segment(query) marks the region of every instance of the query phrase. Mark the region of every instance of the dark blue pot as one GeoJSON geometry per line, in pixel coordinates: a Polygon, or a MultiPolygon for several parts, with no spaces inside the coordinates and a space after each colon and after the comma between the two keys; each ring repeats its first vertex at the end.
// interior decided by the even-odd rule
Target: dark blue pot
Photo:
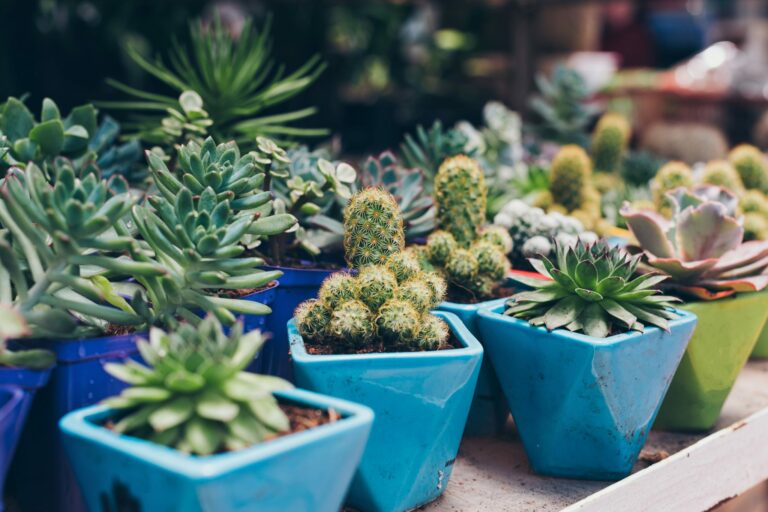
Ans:
{"type": "MultiPolygon", "coordinates": [[[[483,359],[469,415],[464,434],[468,436],[488,436],[497,435],[502,432],[509,414],[509,409],[497,378],[495,371],[486,352],[483,359]]],[[[440,304],[437,309],[455,314],[464,324],[480,343],[484,345],[477,322],[477,312],[491,301],[475,304],[463,304],[446,301],[440,304]]]]}
{"type": "Polygon", "coordinates": [[[283,267],[263,267],[267,270],[278,270],[283,272],[283,276],[278,278],[279,286],[276,291],[272,313],[268,319],[268,329],[272,335],[271,339],[265,344],[260,355],[262,362],[260,373],[275,375],[286,379],[293,380],[293,373],[289,355],[289,345],[287,323],[292,317],[297,306],[306,300],[316,298],[321,284],[326,278],[338,270],[310,269],[283,267]]]}
{"type": "Polygon", "coordinates": [[[276,392],[280,400],[314,408],[333,409],[341,414],[342,420],[259,444],[243,450],[204,457],[189,456],[172,449],[137,438],[113,433],[100,425],[113,414],[111,410],[100,406],[90,407],[69,414],[61,420],[64,444],[91,512],[113,511],[246,512],[338,512],[363,451],[373,420],[373,413],[366,407],[300,390],[276,392]]]}
{"type": "MultiPolygon", "coordinates": [[[[108,397],[119,394],[127,385],[104,372],[103,364],[139,357],[136,347],[136,340],[147,335],[141,333],[79,340],[45,340],[27,344],[51,350],[56,354],[57,366],[53,369],[49,385],[44,388],[35,402],[19,448],[19,455],[11,473],[14,492],[24,511],[39,512],[87,512],[71,469],[65,458],[57,425],[60,418],[71,411],[95,404],[108,397]],[[51,464],[40,464],[39,460],[50,460],[51,464]]],[[[275,296],[275,286],[247,295],[244,299],[270,304],[275,296]]],[[[266,316],[244,315],[245,329],[265,328],[266,316]]],[[[252,366],[258,370],[258,358],[252,366]]]]}
{"type": "Polygon", "coordinates": [[[357,509],[368,512],[385,512],[410,510],[436,499],[447,486],[467,418],[482,359],[483,348],[456,315],[444,312],[435,312],[444,319],[463,347],[458,349],[420,352],[337,355],[311,355],[306,352],[302,338],[291,321],[288,326],[296,380],[299,386],[366,405],[372,409],[376,417],[369,441],[347,498],[347,503],[357,509]]]}
{"type": "Polygon", "coordinates": [[[629,474],[643,445],[696,325],[696,315],[678,310],[680,317],[670,322],[670,333],[650,326],[643,333],[632,332],[601,339],[562,330],[548,331],[542,327],[533,327],[526,322],[503,315],[504,299],[479,312],[478,321],[487,352],[495,367],[531,465],[536,472],[552,476],[604,480],[620,479],[629,474]]]}

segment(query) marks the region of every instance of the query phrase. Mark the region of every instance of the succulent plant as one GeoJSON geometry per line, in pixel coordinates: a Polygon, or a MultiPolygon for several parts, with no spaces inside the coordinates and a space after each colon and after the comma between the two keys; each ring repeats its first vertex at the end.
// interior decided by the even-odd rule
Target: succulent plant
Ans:
{"type": "Polygon", "coordinates": [[[128,127],[140,130],[137,135],[143,141],[157,146],[164,151],[173,149],[175,145],[193,142],[200,144],[205,140],[213,123],[204,107],[202,98],[198,93],[192,90],[183,90],[179,96],[177,102],[162,109],[167,114],[156,125],[152,124],[147,125],[143,130],[141,122],[128,123],[128,127]]]}
{"type": "Polygon", "coordinates": [[[603,242],[591,244],[580,242],[573,247],[557,244],[555,258],[532,259],[531,263],[547,280],[517,276],[512,279],[534,289],[515,294],[507,303],[505,314],[528,321],[532,325],[545,327],[549,330],[563,328],[598,338],[602,338],[631,330],[643,331],[646,325],[653,325],[668,331],[668,320],[676,318],[676,314],[668,310],[679,299],[661,294],[654,286],[665,280],[668,276],[651,273],[644,274],[633,278],[641,256],[632,256],[603,242]]]}
{"type": "Polygon", "coordinates": [[[631,128],[629,123],[623,115],[609,112],[603,115],[599,120],[593,133],[591,149],[595,170],[599,172],[613,172],[618,171],[625,151],[631,135],[631,128]]]}
{"type": "Polygon", "coordinates": [[[436,216],[438,225],[443,229],[451,233],[461,247],[465,248],[477,238],[479,230],[485,222],[487,192],[483,174],[476,162],[467,156],[459,155],[444,161],[439,170],[435,179],[434,191],[437,208],[436,216]]]}
{"type": "Polygon", "coordinates": [[[385,263],[388,257],[403,250],[404,246],[404,236],[403,219],[399,213],[397,204],[392,196],[387,192],[377,189],[364,189],[352,197],[344,213],[344,246],[346,262],[353,268],[361,268],[366,265],[385,263]]]}
{"type": "Polygon", "coordinates": [[[663,158],[647,151],[629,151],[624,158],[623,163],[620,168],[620,173],[625,182],[631,185],[648,187],[649,181],[653,179],[659,170],[666,162],[663,158]]]}
{"type": "Polygon", "coordinates": [[[650,186],[656,208],[659,212],[667,216],[672,215],[672,206],[666,195],[668,192],[681,187],[686,188],[692,187],[694,183],[694,177],[691,169],[687,164],[677,161],[672,161],[664,165],[653,179],[650,186]]]}
{"type": "Polygon", "coordinates": [[[582,76],[576,71],[563,66],[557,66],[550,79],[541,74],[535,79],[540,93],[531,100],[531,107],[540,120],[536,128],[539,135],[543,140],[555,142],[562,144],[576,144],[586,146],[588,141],[586,133],[587,126],[597,110],[587,104],[589,94],[586,83],[582,76]]]}
{"type": "Polygon", "coordinates": [[[638,211],[627,204],[621,211],[646,257],[648,266],[671,277],[667,285],[677,293],[700,299],[710,300],[725,297],[735,293],[760,290],[768,286],[768,276],[762,273],[768,266],[768,241],[753,241],[742,243],[744,230],[735,214],[737,199],[732,193],[719,187],[702,185],[691,191],[681,188],[669,193],[668,197],[674,209],[674,214],[671,221],[651,211],[638,211]]]}
{"type": "Polygon", "coordinates": [[[591,182],[592,164],[586,153],[581,147],[574,145],[568,145],[561,148],[553,160],[550,171],[550,190],[554,202],[563,206],[569,211],[581,209],[588,200],[588,191],[591,182]]]}
{"type": "Polygon", "coordinates": [[[726,160],[714,160],[707,163],[703,171],[701,178],[701,183],[722,187],[731,191],[735,194],[740,195],[744,190],[744,186],[739,175],[732,165],[726,160]]]}
{"type": "Polygon", "coordinates": [[[766,163],[765,156],[757,147],[746,144],[742,144],[733,148],[728,155],[728,159],[739,175],[744,185],[748,189],[754,189],[764,191],[768,190],[768,163],[766,163]]]}
{"type": "Polygon", "coordinates": [[[768,218],[768,197],[761,191],[753,189],[749,189],[739,198],[739,206],[742,212],[747,213],[758,213],[768,218]]]}
{"type": "Polygon", "coordinates": [[[378,233],[377,245],[364,258],[357,243],[344,244],[348,249],[347,260],[359,270],[357,276],[337,272],[325,280],[319,291],[319,299],[306,301],[297,308],[295,318],[298,330],[308,344],[331,346],[336,352],[396,350],[435,350],[448,339],[448,331],[442,320],[432,317],[429,312],[443,300],[446,287],[445,282],[436,274],[422,271],[413,255],[402,250],[404,236],[402,225],[392,196],[378,189],[364,189],[352,198],[345,216],[345,232],[352,233],[364,227],[371,233],[378,233]]]}
{"type": "Polygon", "coordinates": [[[215,317],[209,316],[197,325],[183,324],[170,333],[157,328],[150,329],[149,341],[139,339],[138,348],[146,365],[133,361],[105,364],[105,371],[130,386],[119,395],[105,400],[104,404],[118,411],[109,428],[116,433],[134,436],[187,453],[200,456],[244,449],[290,430],[290,421],[272,393],[277,390],[290,389],[293,385],[277,377],[258,375],[244,371],[260,350],[266,338],[257,330],[242,334],[242,323],[236,323],[227,336],[215,317]]]}
{"type": "Polygon", "coordinates": [[[305,91],[319,77],[325,67],[318,56],[313,57],[295,71],[285,74],[283,66],[275,66],[271,59],[270,20],[258,31],[250,19],[245,21],[238,37],[234,37],[227,26],[218,18],[211,25],[199,20],[190,25],[189,40],[191,45],[174,44],[167,57],[168,65],[159,60],[151,63],[136,48],[128,46],[129,57],[142,69],[175,91],[167,96],[137,89],[113,80],[107,82],[133,99],[128,101],[100,102],[103,107],[142,113],[130,126],[133,135],[148,141],[156,141],[158,136],[171,135],[175,137],[185,131],[195,136],[204,136],[193,128],[203,128],[219,140],[234,140],[248,151],[255,148],[257,136],[283,137],[324,135],[327,131],[290,126],[292,122],[307,118],[315,113],[315,108],[310,108],[267,114],[267,110],[284,103],[305,91]],[[212,121],[200,127],[200,121],[207,117],[212,121]],[[190,92],[196,93],[201,101],[191,96],[190,92]]]}
{"type": "Polygon", "coordinates": [[[696,163],[727,158],[728,148],[728,143],[723,131],[719,127],[703,124],[698,122],[676,123],[658,122],[645,129],[640,148],[670,160],[678,160],[691,165],[696,163]]]}
{"type": "Polygon", "coordinates": [[[763,214],[751,212],[752,213],[745,213],[743,222],[744,232],[744,241],[761,240],[768,240],[768,220],[763,214]]]}
{"type": "Polygon", "coordinates": [[[426,129],[420,125],[417,127],[415,135],[406,134],[404,142],[400,145],[402,159],[406,167],[421,169],[429,177],[435,176],[442,163],[448,158],[464,153],[468,139],[464,133],[456,129],[444,129],[440,121],[436,120],[430,129],[426,129]]]}

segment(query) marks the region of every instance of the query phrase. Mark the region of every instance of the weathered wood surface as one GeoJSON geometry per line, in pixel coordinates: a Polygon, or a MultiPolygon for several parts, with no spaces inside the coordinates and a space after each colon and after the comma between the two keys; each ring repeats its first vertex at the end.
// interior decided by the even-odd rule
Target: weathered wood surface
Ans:
{"type": "Polygon", "coordinates": [[[450,483],[443,496],[422,509],[426,511],[465,512],[550,512],[566,510],[570,512],[603,512],[607,511],[638,512],[669,510],[677,512],[700,512],[741,493],[768,477],[768,361],[748,362],[726,403],[715,431],[707,435],[678,434],[652,431],[632,476],[616,483],[571,480],[537,476],[529,469],[523,448],[512,426],[500,438],[470,438],[463,441],[450,483]],[[671,456],[653,465],[647,461],[665,452],[671,456]]]}

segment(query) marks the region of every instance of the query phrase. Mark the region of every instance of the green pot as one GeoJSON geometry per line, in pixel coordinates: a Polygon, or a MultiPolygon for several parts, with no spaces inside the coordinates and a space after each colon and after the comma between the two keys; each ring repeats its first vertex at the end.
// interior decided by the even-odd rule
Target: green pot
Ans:
{"type": "Polygon", "coordinates": [[[759,358],[763,359],[768,358],[768,322],[764,327],[752,352],[751,355],[752,358],[759,358]]]}
{"type": "Polygon", "coordinates": [[[654,425],[658,429],[680,431],[703,431],[711,429],[717,420],[723,405],[739,373],[746,362],[755,345],[768,317],[768,292],[741,294],[735,297],[715,301],[687,303],[679,308],[697,314],[698,324],[672,382],[654,425]]]}

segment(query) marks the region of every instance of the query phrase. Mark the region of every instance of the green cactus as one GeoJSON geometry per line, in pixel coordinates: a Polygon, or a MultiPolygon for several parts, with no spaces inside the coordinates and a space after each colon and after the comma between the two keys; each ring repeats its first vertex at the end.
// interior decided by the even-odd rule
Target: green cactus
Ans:
{"type": "Polygon", "coordinates": [[[435,295],[432,289],[426,280],[421,277],[416,277],[401,284],[397,289],[395,293],[394,298],[401,301],[407,302],[415,306],[418,311],[426,311],[434,307],[435,295]]]}
{"type": "Polygon", "coordinates": [[[592,173],[591,162],[585,151],[581,147],[574,145],[568,145],[562,147],[553,160],[550,172],[550,189],[554,202],[563,206],[569,211],[580,209],[586,201],[592,173]]]}
{"type": "Polygon", "coordinates": [[[505,227],[493,224],[495,225],[488,225],[481,229],[479,241],[486,241],[491,243],[501,250],[504,254],[508,254],[512,252],[514,244],[511,236],[505,227]]]}
{"type": "Polygon", "coordinates": [[[665,214],[671,214],[671,205],[666,197],[666,193],[679,187],[689,188],[693,186],[694,182],[693,172],[687,164],[679,161],[671,161],[660,168],[656,176],[651,181],[651,190],[654,203],[658,211],[665,214]]]}
{"type": "Polygon", "coordinates": [[[457,242],[463,247],[467,247],[477,237],[479,228],[484,224],[486,214],[487,192],[482,171],[474,160],[464,155],[460,155],[448,159],[441,165],[435,179],[434,189],[437,206],[436,218],[439,226],[453,235],[457,242]]]}
{"type": "Polygon", "coordinates": [[[331,318],[328,328],[328,335],[333,337],[338,343],[350,345],[354,347],[358,347],[369,341],[374,336],[374,317],[370,309],[362,302],[358,300],[353,300],[342,304],[332,312],[331,318]]]}
{"type": "Polygon", "coordinates": [[[300,333],[304,338],[315,340],[319,342],[324,341],[331,318],[331,312],[321,300],[311,299],[300,304],[297,308],[295,312],[296,323],[300,333]]]}
{"type": "Polygon", "coordinates": [[[768,190],[768,165],[765,160],[765,156],[757,147],[746,144],[742,144],[733,148],[728,156],[730,162],[739,174],[744,185],[748,189],[754,189],[764,191],[768,190]]]}
{"type": "Polygon", "coordinates": [[[432,233],[427,239],[427,255],[432,263],[440,266],[445,265],[453,252],[458,249],[458,245],[453,235],[446,231],[439,230],[432,233]]]}
{"type": "Polygon", "coordinates": [[[449,336],[449,333],[446,325],[441,319],[430,315],[426,317],[421,325],[418,335],[418,340],[421,346],[425,350],[436,350],[440,345],[445,343],[449,336]]]}
{"type": "Polygon", "coordinates": [[[704,170],[701,178],[701,182],[706,184],[715,185],[728,189],[738,195],[744,191],[744,186],[739,174],[729,162],[725,160],[714,160],[707,163],[704,170]]]}
{"type": "Polygon", "coordinates": [[[417,257],[410,251],[403,251],[391,255],[387,260],[385,266],[396,278],[398,283],[402,283],[407,281],[420,273],[421,269],[417,257]]]}
{"type": "Polygon", "coordinates": [[[404,300],[391,299],[384,303],[378,311],[376,319],[377,332],[381,339],[388,345],[400,346],[401,345],[409,345],[416,341],[420,329],[422,317],[412,303],[404,300]]]}
{"type": "Polygon", "coordinates": [[[366,265],[385,263],[389,256],[403,250],[404,246],[404,228],[397,204],[391,195],[381,190],[371,188],[360,191],[351,198],[344,212],[344,246],[346,262],[352,267],[359,269],[366,265]]]}
{"type": "Polygon", "coordinates": [[[743,222],[744,234],[744,241],[761,240],[768,240],[768,220],[763,214],[751,212],[745,214],[743,222]]]}
{"type": "Polygon", "coordinates": [[[434,309],[444,300],[447,292],[447,283],[441,276],[434,272],[423,272],[420,278],[421,278],[430,289],[432,296],[431,302],[428,309],[434,309]]]}
{"type": "Polygon", "coordinates": [[[368,306],[372,311],[376,311],[383,303],[393,297],[398,284],[395,275],[384,267],[379,265],[365,266],[360,272],[357,281],[358,293],[360,300],[368,306]]]}
{"type": "Polygon", "coordinates": [[[320,290],[319,298],[326,307],[333,309],[344,303],[358,298],[359,292],[358,282],[350,274],[337,272],[325,279],[320,290]]]}
{"type": "Polygon", "coordinates": [[[599,172],[613,172],[618,171],[631,134],[631,128],[627,119],[621,114],[609,112],[603,115],[598,122],[593,134],[591,151],[594,161],[595,170],[599,172]]]}
{"type": "Polygon", "coordinates": [[[489,242],[483,241],[478,241],[471,246],[470,251],[475,258],[478,264],[478,274],[487,276],[494,281],[499,281],[504,278],[509,266],[508,261],[503,252],[495,245],[489,242]]]}
{"type": "Polygon", "coordinates": [[[740,199],[739,205],[743,213],[758,213],[768,218],[768,197],[763,193],[758,190],[751,189],[745,192],[740,199]]]}
{"type": "Polygon", "coordinates": [[[451,255],[445,267],[449,280],[463,286],[468,287],[472,284],[477,277],[479,270],[479,264],[475,256],[468,249],[456,249],[451,255]]]}

